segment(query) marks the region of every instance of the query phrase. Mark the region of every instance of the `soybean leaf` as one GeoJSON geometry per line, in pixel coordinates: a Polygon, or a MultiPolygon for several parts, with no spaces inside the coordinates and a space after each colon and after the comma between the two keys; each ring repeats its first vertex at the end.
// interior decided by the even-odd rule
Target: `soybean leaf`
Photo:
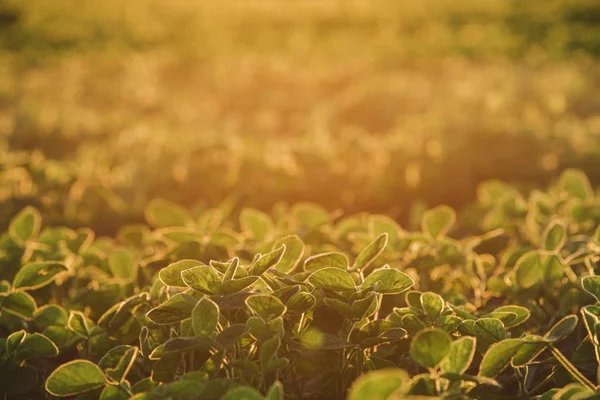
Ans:
{"type": "Polygon", "coordinates": [[[272,384],[267,393],[265,397],[265,400],[284,400],[284,392],[283,385],[278,381],[277,381],[272,384]]]}
{"type": "Polygon", "coordinates": [[[184,226],[191,220],[186,210],[180,206],[162,199],[154,199],[148,203],[144,211],[146,219],[150,225],[160,228],[179,226],[184,226]]]}
{"type": "Polygon", "coordinates": [[[474,322],[472,327],[473,333],[477,338],[477,344],[478,348],[481,352],[485,352],[491,344],[503,340],[506,336],[506,330],[503,324],[499,319],[493,318],[480,318],[474,322]]]}
{"type": "Polygon", "coordinates": [[[410,355],[415,362],[425,368],[432,369],[438,366],[438,365],[450,351],[451,345],[451,337],[444,331],[437,328],[431,328],[419,331],[410,344],[410,355]]]}
{"type": "Polygon", "coordinates": [[[600,276],[587,276],[582,278],[582,286],[584,290],[590,294],[595,297],[597,302],[600,301],[600,276]]]}
{"type": "Polygon", "coordinates": [[[39,333],[35,333],[31,334],[27,334],[18,347],[17,352],[17,360],[24,360],[32,358],[37,358],[50,357],[58,355],[59,349],[49,338],[39,333]]]}
{"type": "Polygon", "coordinates": [[[492,345],[484,355],[480,365],[479,375],[486,377],[493,378],[502,372],[509,364],[514,355],[515,355],[523,343],[523,339],[506,339],[492,345]]]}
{"type": "Polygon", "coordinates": [[[255,283],[259,278],[258,276],[248,276],[242,278],[229,280],[223,282],[221,289],[221,294],[226,295],[235,293],[240,291],[255,283]]]}
{"type": "Polygon", "coordinates": [[[362,270],[366,269],[384,250],[388,240],[388,233],[384,233],[379,236],[372,242],[363,249],[358,255],[353,266],[355,269],[362,270]]]}
{"type": "Polygon", "coordinates": [[[216,331],[219,318],[219,310],[218,305],[208,298],[201,298],[192,311],[192,324],[195,336],[209,336],[216,331]]]}
{"type": "Polygon", "coordinates": [[[26,242],[36,237],[39,233],[41,226],[41,216],[38,210],[30,206],[24,208],[11,220],[8,231],[11,239],[18,245],[22,247],[24,246],[26,242]]]}
{"type": "Polygon", "coordinates": [[[135,361],[138,354],[138,348],[134,346],[121,345],[113,348],[99,361],[98,365],[113,382],[122,383],[131,369],[135,361]]]}
{"type": "Polygon", "coordinates": [[[72,396],[90,391],[101,387],[106,383],[106,379],[101,369],[95,364],[86,360],[75,360],[60,366],[50,374],[46,381],[46,391],[52,395],[60,397],[72,396]]]}
{"type": "Polygon", "coordinates": [[[587,199],[593,196],[593,190],[587,176],[582,171],[574,169],[566,169],[560,177],[558,184],[559,189],[566,193],[570,196],[581,199],[587,199]]]}
{"type": "Polygon", "coordinates": [[[282,245],[274,250],[264,255],[261,255],[250,267],[250,274],[255,276],[259,276],[269,269],[273,267],[278,265],[278,263],[283,262],[282,258],[287,250],[286,245],[282,245]]]}
{"type": "Polygon", "coordinates": [[[553,326],[549,332],[543,337],[551,342],[555,342],[564,338],[573,332],[577,326],[578,322],[578,316],[573,314],[563,318],[553,326]]]}
{"type": "Polygon", "coordinates": [[[131,388],[129,383],[125,381],[118,385],[109,385],[105,386],[100,395],[99,400],[127,400],[131,398],[131,388]]]}
{"type": "Polygon", "coordinates": [[[344,270],[329,267],[313,272],[308,278],[308,280],[314,287],[335,291],[355,290],[355,283],[350,274],[344,270]]]}
{"type": "Polygon", "coordinates": [[[421,295],[420,301],[422,308],[426,315],[430,321],[436,321],[441,314],[444,308],[444,301],[442,297],[437,294],[430,292],[426,292],[421,295]]]}
{"type": "Polygon", "coordinates": [[[252,309],[255,313],[266,321],[282,316],[286,310],[286,306],[276,297],[269,295],[256,294],[251,296],[246,299],[246,303],[250,309],[252,309]]]}
{"type": "Polygon", "coordinates": [[[68,315],[66,311],[61,307],[57,305],[47,305],[37,309],[33,316],[35,325],[41,330],[51,325],[66,325],[68,321],[68,315]]]}
{"type": "Polygon", "coordinates": [[[515,367],[521,367],[526,365],[534,360],[547,346],[547,340],[541,337],[532,335],[529,335],[523,338],[523,342],[513,357],[511,363],[515,367]]]}
{"type": "Polygon", "coordinates": [[[232,346],[238,342],[249,330],[247,326],[243,324],[234,324],[224,329],[217,337],[216,341],[220,344],[222,348],[226,349],[232,346]]]}
{"type": "Polygon", "coordinates": [[[566,231],[565,227],[561,222],[553,221],[546,229],[544,233],[544,238],[543,245],[544,249],[550,251],[555,252],[560,250],[564,246],[566,239],[566,231]]]}
{"type": "Polygon", "coordinates": [[[542,267],[540,257],[538,251],[530,251],[519,258],[515,267],[515,281],[519,287],[527,289],[535,285],[542,277],[542,267]]]}
{"type": "Polygon", "coordinates": [[[299,292],[290,297],[286,304],[288,309],[293,312],[300,313],[305,313],[311,310],[316,306],[317,302],[316,298],[312,294],[304,292],[299,292]]]}
{"type": "Polygon", "coordinates": [[[495,309],[493,313],[513,313],[516,317],[510,320],[510,324],[503,320],[504,327],[509,328],[517,326],[524,322],[529,318],[530,314],[529,310],[525,307],[514,305],[505,305],[507,306],[502,306],[495,309]]]}
{"type": "Polygon", "coordinates": [[[264,241],[271,233],[273,229],[273,223],[270,217],[266,214],[257,210],[246,208],[240,213],[240,223],[243,231],[247,233],[252,239],[258,242],[264,241]]]}
{"type": "Polygon", "coordinates": [[[366,399],[373,400],[386,400],[391,399],[395,396],[401,396],[409,390],[410,386],[410,379],[406,371],[394,368],[395,369],[383,369],[367,373],[358,378],[352,385],[349,391],[348,400],[362,400],[366,399]]]}
{"type": "Polygon", "coordinates": [[[338,268],[344,270],[348,269],[348,258],[344,254],[335,252],[330,252],[317,255],[307,258],[304,264],[304,271],[309,272],[313,272],[325,268],[338,268]]]}
{"type": "Polygon", "coordinates": [[[173,263],[159,271],[159,278],[165,285],[170,286],[181,287],[185,287],[186,285],[182,278],[181,273],[185,270],[200,266],[206,266],[205,264],[199,261],[193,260],[182,260],[177,262],[173,263]]]}
{"type": "Polygon", "coordinates": [[[277,265],[277,270],[285,273],[294,269],[304,254],[305,246],[304,242],[296,235],[289,235],[279,239],[273,246],[273,250],[285,245],[285,251],[277,265]]]}
{"type": "Polygon", "coordinates": [[[147,317],[154,322],[158,324],[169,324],[177,322],[190,317],[193,309],[198,301],[192,296],[185,293],[179,293],[148,312],[147,317]]]}
{"type": "Polygon", "coordinates": [[[463,374],[469,367],[473,359],[475,352],[475,345],[476,341],[474,337],[465,336],[467,337],[462,337],[452,342],[450,349],[446,357],[442,361],[440,366],[443,373],[450,373],[463,374]]]}
{"type": "Polygon", "coordinates": [[[398,294],[408,289],[414,285],[414,281],[411,277],[404,273],[395,269],[387,268],[383,268],[373,272],[367,276],[361,286],[361,288],[365,289],[373,286],[375,292],[383,294],[398,294]]]}
{"type": "Polygon", "coordinates": [[[135,278],[137,273],[137,265],[134,260],[133,254],[128,250],[124,248],[115,250],[109,257],[108,260],[108,266],[114,277],[127,280],[131,280],[135,278]]]}
{"type": "Polygon", "coordinates": [[[565,267],[562,262],[560,258],[555,254],[549,254],[544,258],[542,262],[543,276],[544,283],[547,285],[552,285],[556,282],[560,280],[565,274],[565,267]]]}
{"type": "Polygon", "coordinates": [[[33,297],[25,292],[13,292],[4,298],[4,299],[0,304],[2,311],[5,311],[27,320],[32,318],[37,306],[33,297]]]}
{"type": "Polygon", "coordinates": [[[215,295],[220,293],[222,282],[220,278],[212,267],[204,265],[204,266],[195,267],[182,271],[181,274],[183,280],[187,286],[202,293],[210,295],[215,295]]]}
{"type": "Polygon", "coordinates": [[[235,388],[227,393],[222,399],[225,400],[264,400],[264,397],[258,391],[253,388],[246,386],[241,386],[235,388]]]}
{"type": "Polygon", "coordinates": [[[449,206],[442,205],[426,211],[422,218],[422,230],[432,238],[437,239],[447,234],[450,229],[454,224],[456,220],[456,212],[449,206]]]}
{"type": "Polygon", "coordinates": [[[57,278],[59,274],[68,270],[64,264],[58,262],[49,261],[45,262],[33,262],[23,265],[15,276],[13,282],[13,286],[15,289],[26,290],[33,290],[38,289],[49,284],[57,278]]]}

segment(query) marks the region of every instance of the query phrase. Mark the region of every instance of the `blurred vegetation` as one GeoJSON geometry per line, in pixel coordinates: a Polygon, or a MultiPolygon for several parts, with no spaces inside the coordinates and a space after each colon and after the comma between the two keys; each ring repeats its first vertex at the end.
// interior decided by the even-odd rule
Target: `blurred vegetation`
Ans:
{"type": "Polygon", "coordinates": [[[512,1],[314,1],[215,2],[138,0],[73,3],[67,0],[0,1],[0,132],[2,225],[27,203],[42,209],[46,221],[74,226],[91,225],[100,233],[113,233],[122,223],[140,221],[148,199],[160,197],[188,206],[213,206],[228,198],[240,205],[269,209],[278,202],[315,201],[332,210],[384,212],[399,220],[407,220],[414,204],[463,206],[473,199],[478,182],[497,177],[526,189],[545,185],[568,166],[583,169],[593,184],[600,184],[600,3],[592,0],[512,1]]]}

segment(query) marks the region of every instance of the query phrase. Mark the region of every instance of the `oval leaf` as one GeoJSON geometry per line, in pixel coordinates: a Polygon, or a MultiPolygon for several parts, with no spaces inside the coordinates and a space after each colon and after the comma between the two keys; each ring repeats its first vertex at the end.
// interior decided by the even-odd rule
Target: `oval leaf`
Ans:
{"type": "Polygon", "coordinates": [[[52,395],[60,397],[72,396],[102,387],[106,383],[106,379],[101,369],[95,364],[86,360],[75,360],[62,365],[52,372],[46,381],[46,390],[52,395]]]}
{"type": "Polygon", "coordinates": [[[432,369],[436,367],[450,351],[451,345],[451,338],[445,331],[435,328],[430,328],[418,332],[411,343],[410,348],[410,355],[415,362],[425,368],[432,369]]]}

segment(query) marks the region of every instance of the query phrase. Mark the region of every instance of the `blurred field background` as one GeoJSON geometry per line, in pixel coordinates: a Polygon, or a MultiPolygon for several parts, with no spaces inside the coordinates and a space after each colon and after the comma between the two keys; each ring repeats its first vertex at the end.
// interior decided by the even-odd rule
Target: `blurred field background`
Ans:
{"type": "Polygon", "coordinates": [[[501,178],[527,189],[547,184],[566,167],[582,168],[594,184],[600,184],[600,3],[596,0],[385,1],[289,0],[285,1],[113,0],[76,2],[72,0],[0,0],[0,222],[5,227],[9,218],[29,203],[41,209],[48,223],[91,226],[101,233],[113,233],[120,225],[141,220],[145,203],[158,197],[189,207],[212,207],[226,200],[239,205],[268,209],[281,202],[314,201],[332,210],[381,212],[407,222],[415,205],[444,203],[459,208],[473,201],[479,181],[501,178]]]}

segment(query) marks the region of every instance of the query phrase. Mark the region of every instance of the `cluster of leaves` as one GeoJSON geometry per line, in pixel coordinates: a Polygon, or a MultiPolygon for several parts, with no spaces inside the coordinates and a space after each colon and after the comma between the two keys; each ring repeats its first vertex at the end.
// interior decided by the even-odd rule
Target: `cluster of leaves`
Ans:
{"type": "Polygon", "coordinates": [[[315,399],[492,398],[589,399],[598,397],[600,348],[600,277],[595,275],[600,249],[600,201],[583,173],[568,169],[547,192],[534,191],[527,197],[505,184],[490,181],[479,189],[480,206],[486,213],[481,234],[455,239],[457,216],[451,208],[442,205],[423,212],[420,231],[408,232],[387,216],[363,214],[342,216],[307,202],[275,209],[271,215],[249,208],[233,219],[227,205],[195,214],[159,199],[146,207],[147,225],[125,225],[114,238],[96,237],[91,230],[43,226],[41,214],[32,207],[23,208],[0,239],[0,393],[7,399],[45,396],[111,399],[315,399]]]}

